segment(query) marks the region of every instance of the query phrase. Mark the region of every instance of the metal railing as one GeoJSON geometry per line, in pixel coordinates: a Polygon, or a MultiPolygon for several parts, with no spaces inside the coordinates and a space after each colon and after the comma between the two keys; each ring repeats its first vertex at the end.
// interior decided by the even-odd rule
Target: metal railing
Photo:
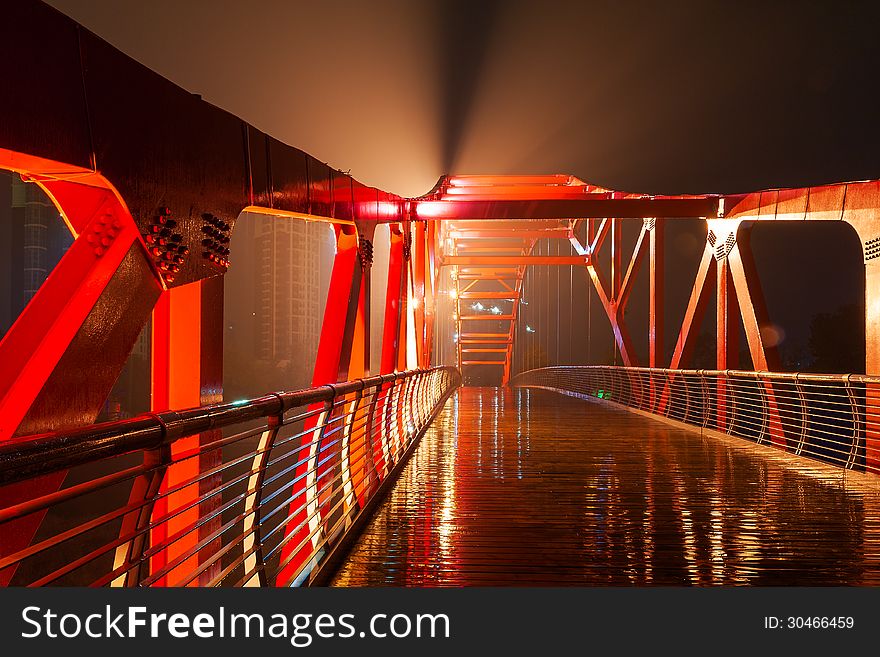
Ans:
{"type": "Polygon", "coordinates": [[[256,399],[155,414],[63,432],[26,437],[0,445],[0,555],[0,580],[14,585],[213,586],[286,586],[311,582],[345,541],[404,461],[408,450],[462,380],[455,368],[436,368],[381,376],[293,392],[275,393],[256,399]]]}
{"type": "Polygon", "coordinates": [[[562,366],[542,368],[521,373],[512,380],[512,386],[542,388],[582,398],[599,398],[694,426],[778,447],[799,455],[821,460],[844,468],[880,473],[880,378],[860,375],[824,375],[791,373],[703,370],[679,370],[606,366],[562,366]]]}

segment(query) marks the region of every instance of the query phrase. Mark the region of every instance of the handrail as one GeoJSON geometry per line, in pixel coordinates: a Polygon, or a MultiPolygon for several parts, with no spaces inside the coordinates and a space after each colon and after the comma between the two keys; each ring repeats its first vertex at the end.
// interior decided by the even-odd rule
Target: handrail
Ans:
{"type": "Polygon", "coordinates": [[[284,413],[293,408],[332,400],[338,397],[433,370],[411,370],[294,391],[273,393],[254,399],[226,402],[180,410],[146,414],[128,419],[86,426],[70,430],[23,436],[0,444],[0,484],[10,483],[76,466],[91,461],[141,450],[155,449],[172,443],[182,437],[284,413]]]}
{"type": "Polygon", "coordinates": [[[515,375],[514,379],[533,373],[545,371],[576,370],[602,370],[613,369],[638,373],[694,375],[701,376],[724,376],[730,378],[740,378],[770,380],[791,381],[842,382],[865,383],[880,384],[880,376],[874,376],[858,374],[832,374],[818,373],[739,370],[729,369],[724,370],[702,369],[682,369],[614,366],[596,365],[568,365],[566,366],[549,366],[530,370],[515,375]]]}
{"type": "Polygon", "coordinates": [[[521,373],[511,380],[511,386],[542,388],[582,398],[598,398],[688,425],[703,431],[710,430],[783,449],[797,455],[823,461],[850,470],[880,473],[880,377],[852,374],[824,374],[726,370],[678,370],[658,368],[591,365],[545,367],[521,373]]]}
{"type": "Polygon", "coordinates": [[[397,474],[425,428],[462,381],[458,371],[448,366],[396,373],[190,409],[162,412],[70,430],[22,437],[0,445],[0,521],[0,584],[36,586],[59,583],[82,585],[143,586],[183,585],[283,586],[308,584],[321,575],[397,474]]]}

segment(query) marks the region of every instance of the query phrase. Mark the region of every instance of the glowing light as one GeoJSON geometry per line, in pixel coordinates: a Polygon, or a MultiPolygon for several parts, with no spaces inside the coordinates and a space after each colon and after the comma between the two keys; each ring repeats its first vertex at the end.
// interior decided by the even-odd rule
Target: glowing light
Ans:
{"type": "Polygon", "coordinates": [[[355,225],[353,220],[338,219],[321,215],[315,215],[283,210],[250,205],[244,208],[241,213],[247,212],[250,213],[302,220],[306,222],[320,222],[341,225],[355,225]]]}
{"type": "Polygon", "coordinates": [[[449,209],[443,201],[421,201],[416,204],[415,213],[418,217],[424,217],[428,218],[441,217],[445,215],[449,209]]]}
{"type": "Polygon", "coordinates": [[[420,302],[418,298],[413,298],[412,301],[412,307],[413,309],[417,309],[419,308],[419,304],[420,302]]]}
{"type": "Polygon", "coordinates": [[[451,299],[457,299],[458,297],[458,290],[454,288],[449,291],[449,295],[451,299]]]}
{"type": "Polygon", "coordinates": [[[377,204],[377,214],[381,217],[393,217],[398,215],[400,209],[397,203],[395,203],[384,201],[379,201],[377,204]]]}
{"type": "Polygon", "coordinates": [[[536,331],[535,329],[528,325],[526,325],[525,329],[527,333],[535,333],[536,331]]]}
{"type": "Polygon", "coordinates": [[[457,332],[453,334],[453,342],[456,343],[457,343],[459,339],[459,335],[457,332]]]}

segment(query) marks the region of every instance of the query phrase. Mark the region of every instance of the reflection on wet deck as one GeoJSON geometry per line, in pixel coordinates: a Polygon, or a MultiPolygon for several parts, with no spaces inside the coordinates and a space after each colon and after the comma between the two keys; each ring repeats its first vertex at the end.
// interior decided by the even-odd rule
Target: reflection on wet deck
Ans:
{"type": "Polygon", "coordinates": [[[880,584],[880,484],[865,475],[856,475],[738,440],[709,438],[609,406],[542,391],[466,387],[450,399],[334,579],[336,586],[387,585],[411,586],[752,584],[757,585],[880,584]]]}

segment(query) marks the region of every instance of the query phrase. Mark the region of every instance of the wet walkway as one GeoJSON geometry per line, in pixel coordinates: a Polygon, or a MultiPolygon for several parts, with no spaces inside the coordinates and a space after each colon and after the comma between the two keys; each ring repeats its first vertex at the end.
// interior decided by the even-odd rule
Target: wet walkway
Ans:
{"type": "Polygon", "coordinates": [[[334,579],[336,586],[392,585],[409,586],[754,584],[759,585],[880,584],[880,482],[735,439],[709,438],[616,408],[542,391],[467,387],[450,399],[334,579]]]}

